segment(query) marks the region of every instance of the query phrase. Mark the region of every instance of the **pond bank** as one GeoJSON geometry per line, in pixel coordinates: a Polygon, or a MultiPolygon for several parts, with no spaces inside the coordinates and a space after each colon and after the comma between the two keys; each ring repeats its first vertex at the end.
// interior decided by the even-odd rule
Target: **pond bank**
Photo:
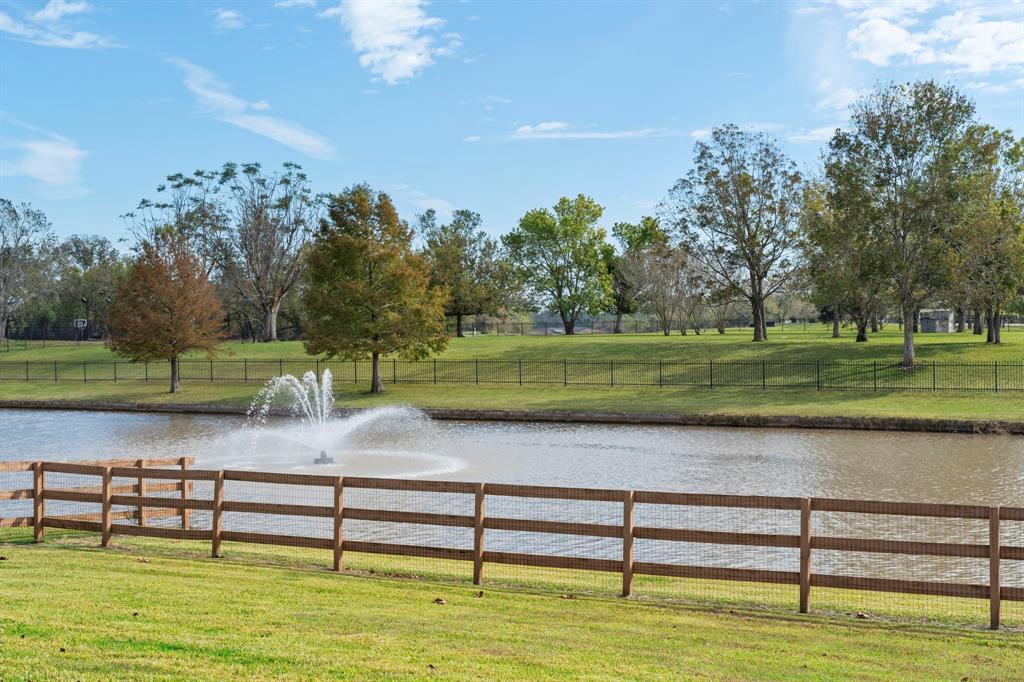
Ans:
{"type": "MultiPolygon", "coordinates": [[[[506,410],[450,408],[419,408],[433,419],[468,421],[548,422],[606,424],[698,426],[777,428],[840,429],[943,433],[1024,435],[1024,421],[864,416],[860,417],[747,414],[691,414],[664,412],[623,412],[544,410],[506,410]]],[[[157,413],[245,415],[248,407],[236,405],[201,403],[156,403],[78,400],[0,400],[0,408],[72,410],[157,413]]],[[[367,408],[336,408],[335,415],[344,416],[362,412],[367,408]]],[[[288,409],[281,408],[270,411],[276,415],[288,415],[288,409]]]]}

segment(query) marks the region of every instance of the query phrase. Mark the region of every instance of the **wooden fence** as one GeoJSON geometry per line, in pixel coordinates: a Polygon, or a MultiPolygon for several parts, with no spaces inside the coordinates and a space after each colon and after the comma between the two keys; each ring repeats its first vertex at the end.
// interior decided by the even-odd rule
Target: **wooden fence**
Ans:
{"type": "Polygon", "coordinates": [[[838,588],[989,600],[990,628],[999,629],[1001,601],[1024,601],[1024,587],[1002,585],[1000,571],[1003,561],[1024,561],[1024,546],[1001,545],[1000,522],[1024,522],[1024,507],[869,501],[844,499],[702,494],[544,486],[191,469],[192,458],[63,463],[45,461],[0,463],[0,472],[33,472],[33,488],[0,491],[0,500],[33,499],[33,516],[0,519],[0,527],[33,525],[35,539],[42,542],[46,527],[99,532],[106,547],[114,534],[209,541],[212,556],[219,557],[224,541],[315,548],[333,551],[333,570],[342,570],[345,551],[471,561],[474,585],[483,583],[485,563],[588,570],[621,573],[623,596],[631,595],[634,576],[644,575],[792,585],[798,587],[800,613],[809,611],[811,588],[838,588]],[[989,583],[977,584],[836,575],[811,571],[814,550],[982,559],[988,562],[989,583]],[[814,514],[825,512],[988,521],[987,543],[963,543],[813,535],[811,520],[814,514]],[[754,547],[787,548],[799,550],[799,571],[788,571],[635,561],[634,546],[636,539],[754,547]],[[799,516],[799,534],[718,531],[636,525],[636,505],[787,511],[799,516]],[[519,531],[603,538],[622,538],[621,560],[487,550],[485,540],[487,530],[519,531]],[[585,523],[487,516],[486,499],[498,497],[621,503],[622,524],[585,523]],[[345,540],[345,519],[473,529],[473,549],[345,540]],[[345,489],[363,489],[473,495],[473,514],[449,514],[345,506],[345,489]],[[333,519],[332,538],[224,530],[222,519],[225,512],[333,519]],[[327,488],[332,505],[308,505],[224,499],[225,481],[327,488]],[[51,516],[46,513],[47,500],[101,504],[99,515],[51,516]],[[46,486],[47,472],[100,478],[99,485],[62,489],[46,486]],[[190,528],[189,511],[203,510],[213,515],[208,529],[190,528]],[[150,526],[145,521],[157,514],[180,516],[180,527],[150,526]],[[197,480],[212,483],[212,499],[196,499],[189,494],[197,480]],[[180,497],[152,497],[153,492],[180,492],[180,497]],[[114,513],[114,506],[133,506],[137,511],[114,513]],[[133,485],[114,485],[114,479],[133,478],[133,485]]]}

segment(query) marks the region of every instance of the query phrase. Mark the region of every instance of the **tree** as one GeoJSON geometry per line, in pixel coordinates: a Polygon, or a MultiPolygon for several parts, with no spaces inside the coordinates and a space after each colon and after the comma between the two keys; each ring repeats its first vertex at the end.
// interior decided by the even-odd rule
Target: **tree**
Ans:
{"type": "Polygon", "coordinates": [[[886,262],[886,276],[903,315],[903,367],[915,365],[914,330],[920,306],[942,288],[949,276],[951,231],[955,222],[954,196],[956,163],[959,144],[974,113],[973,104],[951,86],[941,86],[931,81],[881,86],[852,105],[851,132],[837,131],[829,143],[829,154],[835,161],[825,169],[829,180],[840,192],[858,196],[862,202],[858,229],[868,230],[886,262]]]}
{"type": "Polygon", "coordinates": [[[622,272],[630,287],[636,290],[638,298],[650,307],[658,318],[660,328],[665,336],[669,335],[676,321],[680,323],[680,331],[684,334],[689,318],[694,315],[699,301],[703,296],[698,273],[694,268],[695,264],[684,249],[664,244],[656,244],[631,254],[623,261],[622,272]]]}
{"type": "Polygon", "coordinates": [[[305,346],[308,353],[356,360],[370,355],[372,362],[371,393],[383,392],[379,361],[381,355],[392,354],[418,359],[443,349],[446,344],[444,305],[448,292],[441,288],[431,288],[429,268],[425,259],[411,251],[413,232],[399,217],[387,194],[374,192],[368,185],[356,185],[328,198],[328,218],[323,221],[311,247],[303,299],[309,316],[305,346]]]}
{"type": "Polygon", "coordinates": [[[767,340],[765,300],[786,285],[797,269],[793,253],[798,237],[798,221],[802,180],[796,166],[781,150],[777,142],[762,133],[747,132],[732,124],[715,128],[708,141],[698,140],[695,146],[694,168],[670,190],[665,213],[716,286],[742,296],[750,302],[754,324],[753,341],[767,340]]]}
{"type": "Polygon", "coordinates": [[[608,244],[604,250],[604,256],[606,267],[612,278],[611,310],[616,316],[614,333],[622,333],[622,322],[624,315],[635,313],[640,305],[639,292],[624,272],[625,263],[642,250],[657,244],[668,244],[668,236],[660,226],[659,219],[644,215],[637,224],[618,222],[612,227],[612,232],[619,244],[620,249],[617,254],[608,244]]]}
{"type": "Polygon", "coordinates": [[[972,126],[964,137],[960,167],[956,173],[958,192],[958,220],[953,232],[955,259],[952,271],[953,295],[961,304],[961,311],[967,304],[984,313],[988,330],[987,343],[1001,343],[1002,310],[1024,289],[1024,167],[1024,141],[1015,139],[1009,131],[1001,132],[986,126],[972,126]]]}
{"type": "Polygon", "coordinates": [[[180,389],[179,374],[179,357],[189,351],[200,350],[212,357],[222,336],[223,310],[201,261],[182,236],[170,231],[155,242],[142,242],[138,256],[124,282],[120,285],[109,311],[107,323],[109,330],[107,345],[113,351],[136,362],[167,360],[170,364],[170,393],[177,393],[180,389]]]}
{"type": "Polygon", "coordinates": [[[430,268],[431,286],[445,288],[450,294],[445,307],[445,314],[456,318],[456,336],[463,337],[463,318],[468,315],[496,314],[508,305],[513,285],[508,268],[500,256],[498,243],[480,229],[481,219],[479,214],[468,210],[455,210],[449,224],[438,224],[435,210],[429,209],[418,218],[418,230],[425,243],[423,254],[430,268]]]}
{"type": "Polygon", "coordinates": [[[605,308],[611,293],[612,279],[607,270],[604,248],[605,231],[596,226],[604,209],[592,199],[581,194],[574,199],[562,197],[552,210],[537,209],[526,212],[515,230],[503,236],[502,240],[519,276],[534,296],[541,299],[549,309],[559,314],[566,334],[574,334],[575,323],[582,313],[596,314],[605,308]]]}
{"type": "Polygon", "coordinates": [[[14,317],[38,287],[47,258],[45,254],[52,245],[53,240],[50,230],[50,223],[43,212],[33,208],[28,204],[15,205],[7,199],[0,198],[0,339],[4,338],[8,320],[14,317]]]}
{"type": "MultiPolygon", "coordinates": [[[[833,321],[833,337],[838,337],[840,311],[844,311],[857,325],[856,342],[868,342],[867,331],[870,323],[877,315],[885,289],[885,258],[870,230],[860,229],[865,222],[860,210],[866,205],[863,197],[849,192],[857,187],[811,183],[806,186],[801,217],[804,270],[811,285],[813,298],[821,305],[831,306],[833,321]]],[[[843,162],[832,159],[826,163],[843,162]]]]}
{"type": "Polygon", "coordinates": [[[226,163],[219,172],[198,170],[190,176],[179,173],[170,176],[157,190],[168,197],[162,203],[143,200],[135,212],[128,214],[139,237],[149,238],[153,230],[169,224],[189,241],[211,273],[216,271],[233,296],[263,317],[263,341],[277,341],[277,318],[284,300],[301,279],[306,247],[321,215],[321,202],[312,193],[307,176],[297,164],[286,162],[279,173],[265,174],[258,163],[226,163]]]}

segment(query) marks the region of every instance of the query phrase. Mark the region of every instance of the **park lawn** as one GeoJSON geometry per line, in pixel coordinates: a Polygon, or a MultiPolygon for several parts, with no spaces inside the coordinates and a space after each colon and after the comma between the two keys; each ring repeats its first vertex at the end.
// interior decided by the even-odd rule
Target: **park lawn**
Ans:
{"type": "MultiPolygon", "coordinates": [[[[861,360],[899,361],[902,353],[902,334],[894,326],[874,335],[868,343],[855,343],[853,330],[844,330],[842,338],[832,340],[829,330],[819,325],[769,330],[769,342],[751,343],[749,330],[730,329],[725,335],[710,333],[664,336],[659,334],[619,335],[605,334],[566,336],[501,336],[487,335],[451,340],[446,350],[436,357],[450,359],[477,359],[664,360],[716,361],[739,360],[801,361],[861,360]]],[[[941,362],[1024,362],[1024,330],[1004,330],[1002,345],[985,344],[984,337],[970,334],[917,334],[918,360],[941,362]]],[[[108,362],[118,358],[100,343],[39,347],[37,343],[27,349],[19,348],[17,342],[11,341],[9,352],[0,352],[0,362],[48,361],[77,362],[108,362]]],[[[285,359],[306,357],[302,342],[252,343],[229,342],[223,344],[219,359],[285,359]]]]}
{"type": "MultiPolygon", "coordinates": [[[[650,412],[683,414],[884,417],[1021,421],[1024,417],[1024,392],[923,392],[817,391],[812,389],[688,388],[621,388],[597,387],[388,384],[383,395],[370,395],[367,385],[334,384],[337,406],[367,408],[396,404],[427,408],[603,412],[650,412]]],[[[180,394],[170,394],[163,382],[120,382],[60,383],[0,381],[0,400],[60,400],[141,403],[194,403],[249,406],[261,385],[183,382],[180,394]]]]}
{"type": "Polygon", "coordinates": [[[333,574],[324,568],[257,565],[235,561],[168,556],[153,542],[115,538],[113,550],[96,550],[94,536],[80,543],[0,542],[0,586],[0,676],[5,680],[189,679],[198,674],[207,679],[608,679],[879,679],[1013,679],[1019,676],[1024,644],[1020,632],[995,632],[888,621],[789,615],[590,596],[564,600],[559,594],[484,588],[482,596],[470,585],[333,574]]]}

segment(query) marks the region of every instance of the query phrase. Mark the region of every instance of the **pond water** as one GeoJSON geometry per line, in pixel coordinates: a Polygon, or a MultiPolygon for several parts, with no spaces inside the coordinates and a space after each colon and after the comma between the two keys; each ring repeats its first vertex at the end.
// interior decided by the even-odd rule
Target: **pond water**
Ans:
{"type": "MultiPolygon", "coordinates": [[[[196,468],[234,469],[649,490],[1024,506],[1024,437],[934,434],[839,430],[761,429],[436,421],[411,408],[391,407],[331,420],[321,428],[277,418],[256,429],[239,417],[57,411],[0,410],[0,460],[139,458],[189,455],[196,458],[196,468]],[[312,464],[324,452],[334,464],[312,464]]],[[[814,512],[814,535],[987,544],[988,520],[931,519],[878,515],[814,512]]],[[[853,575],[986,583],[987,559],[815,551],[815,569],[853,575]]],[[[799,512],[678,506],[638,504],[637,525],[744,532],[798,534],[799,512]]],[[[638,539],[636,560],[796,570],[797,551],[789,548],[754,548],[638,539]]],[[[565,501],[488,497],[487,515],[587,523],[622,524],[622,503],[565,501]]],[[[621,556],[621,540],[488,530],[488,549],[616,559],[621,556]]],[[[472,548],[472,529],[346,520],[346,538],[423,545],[472,548]]],[[[436,495],[354,489],[345,491],[346,506],[473,515],[472,495],[436,495]]],[[[331,520],[227,513],[224,528],[330,538],[331,520]]],[[[331,505],[330,489],[240,484],[231,481],[225,499],[331,505]]],[[[1004,545],[1024,545],[1024,523],[1004,523],[1004,545]]],[[[1003,579],[1024,587],[1024,562],[1007,562],[1003,579]]],[[[209,523],[208,512],[193,512],[194,528],[209,523]]],[[[196,482],[195,496],[210,498],[209,486],[196,482]]],[[[29,500],[17,503],[30,515],[29,500]]]]}
{"type": "Polygon", "coordinates": [[[247,468],[274,471],[403,477],[694,492],[809,496],[1012,505],[1024,505],[1024,438],[1017,436],[903,433],[868,431],[433,421],[410,408],[383,408],[332,422],[322,430],[283,419],[271,419],[264,429],[252,429],[242,417],[62,411],[0,410],[0,460],[129,458],[192,455],[198,468],[247,468]],[[311,464],[322,450],[336,461],[332,466],[311,464]]]}

